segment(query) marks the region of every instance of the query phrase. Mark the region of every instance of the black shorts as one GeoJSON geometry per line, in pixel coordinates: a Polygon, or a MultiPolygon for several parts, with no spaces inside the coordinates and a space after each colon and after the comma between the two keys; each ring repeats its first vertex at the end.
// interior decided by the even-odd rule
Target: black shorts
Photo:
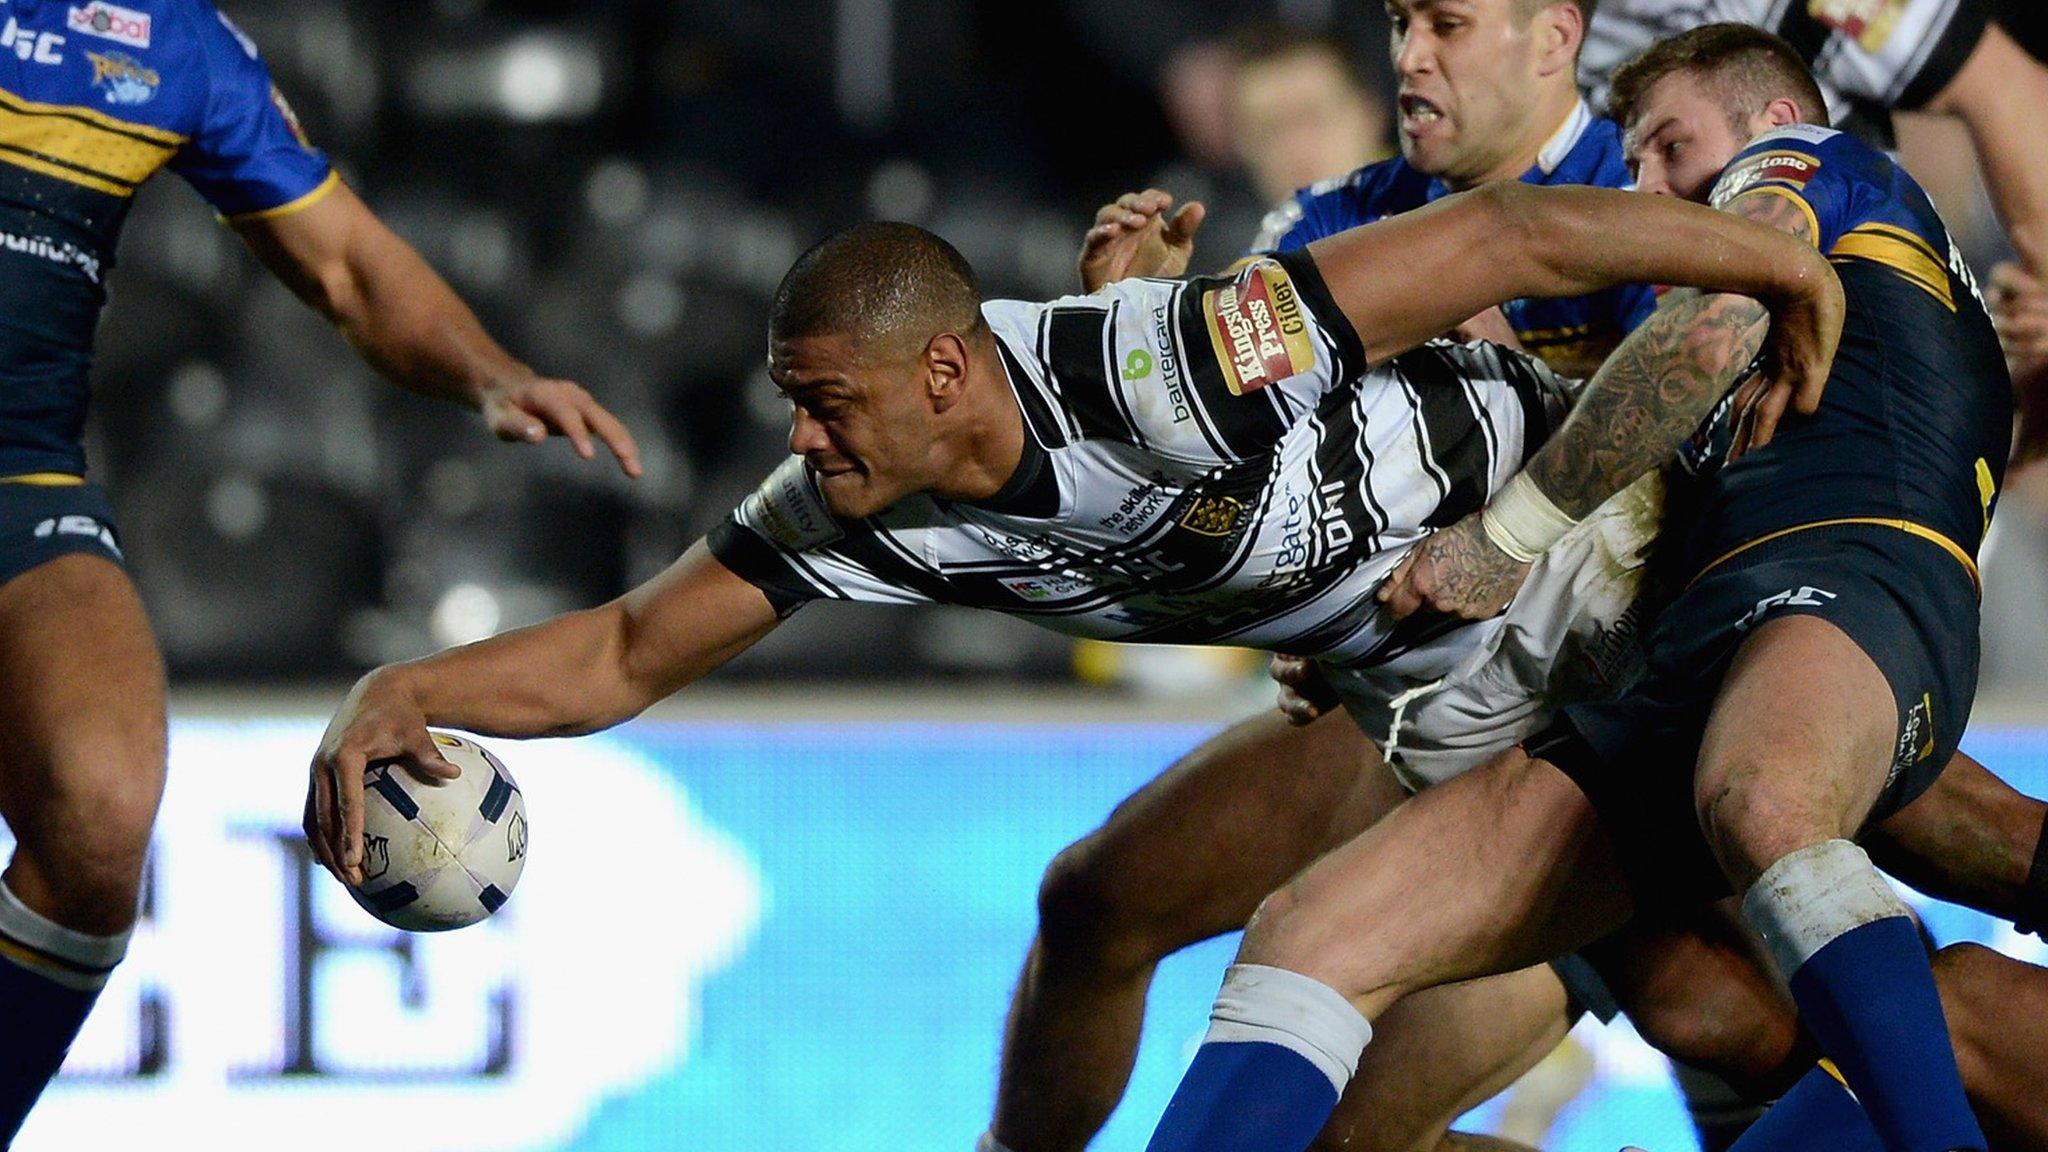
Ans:
{"type": "Polygon", "coordinates": [[[1578,784],[1602,817],[1640,902],[1707,901],[1729,894],[1729,886],[1698,823],[1692,783],[1704,727],[1734,654],[1755,627],[1779,615],[1813,615],[1836,625],[1871,658],[1892,688],[1897,710],[1897,740],[1886,783],[1869,819],[1874,824],[1925,792],[1953,756],[1974,700],[1979,656],[1979,607],[1973,573],[1940,544],[1893,527],[1858,524],[1807,528],[1755,546],[1703,574],[1666,609],[1647,637],[1648,669],[1643,679],[1619,699],[1568,706],[1548,730],[1526,743],[1529,753],[1555,764],[1578,784]]]}
{"type": "Polygon", "coordinates": [[[123,560],[112,508],[103,489],[94,484],[45,485],[0,481],[0,585],[63,554],[80,553],[100,555],[120,564],[123,560]]]}

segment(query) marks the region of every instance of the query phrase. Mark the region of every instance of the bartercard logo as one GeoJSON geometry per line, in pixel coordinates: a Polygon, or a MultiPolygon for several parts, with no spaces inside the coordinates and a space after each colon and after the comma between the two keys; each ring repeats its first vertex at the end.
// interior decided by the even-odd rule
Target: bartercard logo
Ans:
{"type": "Polygon", "coordinates": [[[71,32],[102,38],[136,48],[149,48],[151,43],[152,16],[146,13],[97,0],[83,7],[68,8],[67,27],[71,32]]]}

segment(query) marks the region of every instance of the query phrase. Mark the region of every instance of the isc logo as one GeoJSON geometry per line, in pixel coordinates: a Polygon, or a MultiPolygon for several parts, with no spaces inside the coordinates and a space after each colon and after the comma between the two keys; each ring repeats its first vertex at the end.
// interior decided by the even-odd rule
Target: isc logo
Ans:
{"type": "Polygon", "coordinates": [[[1746,631],[1763,618],[1770,610],[1780,607],[1819,607],[1834,599],[1838,598],[1838,594],[1811,586],[1803,586],[1797,589],[1780,592],[1762,599],[1736,626],[1739,631],[1746,631]]]}
{"type": "Polygon", "coordinates": [[[64,57],[58,50],[67,40],[64,36],[51,32],[37,32],[20,28],[15,18],[9,17],[0,35],[0,48],[12,49],[19,59],[47,65],[62,64],[64,57]]]}
{"type": "Polygon", "coordinates": [[[46,519],[36,525],[33,535],[39,539],[46,539],[56,536],[81,536],[95,539],[117,558],[123,556],[110,529],[93,517],[84,515],[68,515],[63,517],[46,519]]]}

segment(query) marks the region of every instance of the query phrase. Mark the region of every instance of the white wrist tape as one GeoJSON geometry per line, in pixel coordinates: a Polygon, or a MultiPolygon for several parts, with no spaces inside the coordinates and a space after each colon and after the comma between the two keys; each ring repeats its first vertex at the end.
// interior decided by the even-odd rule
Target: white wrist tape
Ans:
{"type": "Polygon", "coordinates": [[[1524,472],[1515,476],[1482,512],[1482,527],[1492,543],[1519,563],[1531,563],[1579,523],[1556,506],[1524,472]]]}

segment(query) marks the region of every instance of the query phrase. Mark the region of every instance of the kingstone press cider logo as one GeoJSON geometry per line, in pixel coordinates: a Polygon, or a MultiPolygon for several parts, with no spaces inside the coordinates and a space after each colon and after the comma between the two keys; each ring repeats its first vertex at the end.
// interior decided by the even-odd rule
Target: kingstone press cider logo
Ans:
{"type": "Polygon", "coordinates": [[[407,936],[374,922],[307,855],[299,829],[305,763],[321,732],[318,723],[202,723],[174,726],[169,780],[136,938],[53,1090],[22,1132],[21,1149],[153,1147],[166,1130],[235,1132],[232,1147],[361,1152],[360,1125],[306,1123],[311,1100],[322,1114],[367,1117],[414,1149],[544,1148],[565,1143],[586,1127],[597,1106],[686,1061],[703,982],[735,962],[755,933],[764,903],[763,880],[741,846],[705,820],[672,775],[621,738],[511,744],[503,748],[538,824],[532,857],[508,906],[484,924],[449,933],[407,936]]]}

